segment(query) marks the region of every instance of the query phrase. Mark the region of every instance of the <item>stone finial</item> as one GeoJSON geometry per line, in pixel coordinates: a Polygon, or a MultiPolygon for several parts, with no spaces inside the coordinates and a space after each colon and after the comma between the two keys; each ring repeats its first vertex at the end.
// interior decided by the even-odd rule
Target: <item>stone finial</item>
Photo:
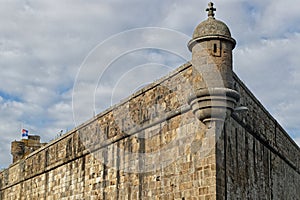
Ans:
{"type": "Polygon", "coordinates": [[[209,3],[208,4],[208,8],[206,10],[208,13],[208,17],[210,17],[214,18],[215,13],[213,12],[216,11],[216,8],[213,7],[214,4],[211,2],[209,3]]]}

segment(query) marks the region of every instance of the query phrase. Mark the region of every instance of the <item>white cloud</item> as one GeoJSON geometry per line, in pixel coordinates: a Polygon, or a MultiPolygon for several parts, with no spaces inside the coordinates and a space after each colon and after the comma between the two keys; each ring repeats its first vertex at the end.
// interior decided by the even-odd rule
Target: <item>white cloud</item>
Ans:
{"type": "MultiPolygon", "coordinates": [[[[111,1],[87,1],[77,0],[47,1],[33,0],[29,1],[13,0],[1,0],[0,5],[0,63],[1,69],[0,78],[1,82],[0,87],[0,166],[7,166],[10,162],[9,152],[10,142],[20,137],[20,127],[22,122],[34,133],[39,133],[44,141],[55,137],[59,130],[73,127],[72,110],[72,89],[79,67],[92,48],[112,35],[133,28],[152,26],[171,28],[190,36],[198,23],[206,18],[205,9],[208,1],[201,1],[191,0],[187,2],[177,0],[155,1],[140,1],[136,0],[124,1],[119,0],[111,1]]],[[[296,138],[300,134],[298,105],[296,100],[300,98],[298,90],[300,86],[299,56],[300,31],[298,25],[300,21],[300,15],[292,0],[264,1],[254,0],[250,2],[245,0],[230,0],[225,2],[216,0],[215,5],[217,7],[216,18],[226,22],[229,26],[233,36],[238,42],[234,56],[234,69],[270,111],[296,138]]],[[[129,54],[119,59],[112,65],[96,91],[96,107],[97,111],[107,108],[110,104],[111,92],[119,78],[132,67],[154,62],[168,65],[180,62],[175,58],[166,56],[166,52],[142,51],[129,54]]],[[[116,102],[134,90],[145,81],[151,82],[143,77],[150,72],[143,69],[144,73],[135,71],[129,76],[123,78],[121,83],[115,89],[118,95],[114,96],[116,102]],[[129,85],[134,80],[137,85],[129,85]]],[[[90,88],[93,92],[97,86],[97,72],[99,65],[81,74],[83,90],[77,91],[79,96],[93,96],[93,94],[85,94],[90,88]],[[90,78],[96,76],[96,81],[90,78]]],[[[84,113],[88,116],[93,116],[93,105],[90,105],[90,99],[83,98],[75,102],[78,107],[76,112],[84,113]]],[[[163,36],[160,42],[158,37],[154,40],[171,48],[177,46],[186,50],[186,42],[178,44],[173,36],[169,38],[171,42],[167,43],[163,36]]],[[[135,42],[133,37],[115,44],[125,46],[135,42]]],[[[118,45],[101,53],[105,59],[115,47],[119,49],[118,45]]],[[[162,77],[166,71],[154,70],[150,77],[155,77],[161,72],[162,77]]],[[[96,57],[92,64],[98,63],[96,57]]]]}
{"type": "Polygon", "coordinates": [[[292,130],[291,134],[295,135],[299,134],[300,127],[299,123],[300,115],[298,103],[299,101],[299,92],[300,84],[299,79],[300,70],[298,66],[300,62],[299,54],[300,52],[296,45],[300,43],[300,34],[292,34],[287,37],[277,39],[261,40],[236,50],[235,59],[235,68],[238,73],[245,81],[250,88],[279,122],[287,129],[292,130]]]}

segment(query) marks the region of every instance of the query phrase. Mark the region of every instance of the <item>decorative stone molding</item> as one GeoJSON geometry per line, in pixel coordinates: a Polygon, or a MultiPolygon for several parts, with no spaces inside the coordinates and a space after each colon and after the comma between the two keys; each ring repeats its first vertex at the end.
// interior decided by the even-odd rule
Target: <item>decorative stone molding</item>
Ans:
{"type": "Polygon", "coordinates": [[[238,92],[234,90],[227,88],[205,88],[199,90],[195,93],[190,96],[188,100],[189,105],[190,105],[193,112],[197,118],[201,121],[206,124],[212,121],[224,121],[227,115],[227,114],[231,114],[236,105],[239,100],[240,96],[238,92]]]}

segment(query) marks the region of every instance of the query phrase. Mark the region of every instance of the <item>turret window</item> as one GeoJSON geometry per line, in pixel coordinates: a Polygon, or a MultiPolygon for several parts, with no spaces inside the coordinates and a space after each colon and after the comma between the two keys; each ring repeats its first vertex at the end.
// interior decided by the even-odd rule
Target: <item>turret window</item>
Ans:
{"type": "Polygon", "coordinates": [[[214,43],[213,48],[213,53],[217,53],[217,45],[218,44],[214,43]]]}
{"type": "Polygon", "coordinates": [[[217,56],[217,57],[221,56],[221,41],[212,41],[211,45],[212,43],[211,49],[211,53],[213,56],[217,56]]]}

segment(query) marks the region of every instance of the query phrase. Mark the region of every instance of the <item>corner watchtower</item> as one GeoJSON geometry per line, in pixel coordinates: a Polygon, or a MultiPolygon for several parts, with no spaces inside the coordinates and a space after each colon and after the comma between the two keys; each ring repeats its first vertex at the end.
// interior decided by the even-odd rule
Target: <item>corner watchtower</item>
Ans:
{"type": "Polygon", "coordinates": [[[236,45],[236,41],[231,36],[230,30],[225,23],[214,18],[216,9],[213,6],[214,4],[210,2],[206,10],[208,13],[208,18],[197,26],[194,31],[192,39],[188,42],[188,47],[192,54],[192,60],[193,70],[200,74],[204,81],[203,85],[199,85],[196,92],[188,99],[194,113],[198,118],[200,120],[206,124],[213,121],[224,121],[226,116],[231,113],[239,99],[239,94],[234,88],[232,66],[232,51],[236,45]]]}

